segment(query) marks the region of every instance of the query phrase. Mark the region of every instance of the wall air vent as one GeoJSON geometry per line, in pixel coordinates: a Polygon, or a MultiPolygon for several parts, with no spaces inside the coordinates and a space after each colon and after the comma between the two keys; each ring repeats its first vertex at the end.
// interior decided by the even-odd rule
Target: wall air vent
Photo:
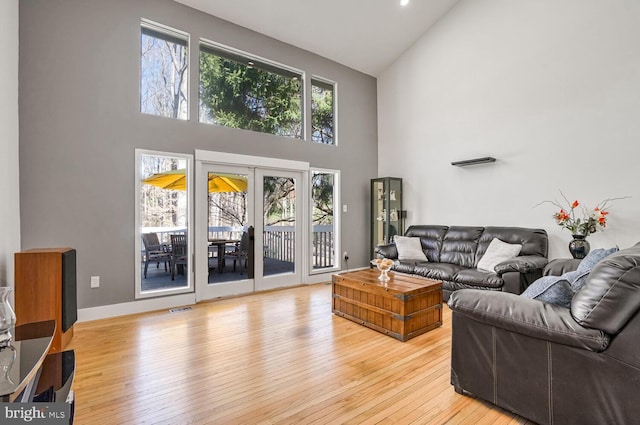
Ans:
{"type": "Polygon", "coordinates": [[[483,158],[478,158],[466,160],[456,161],[451,162],[451,165],[456,166],[462,167],[466,166],[482,164],[488,163],[492,163],[496,161],[496,158],[492,157],[481,157],[483,158]]]}

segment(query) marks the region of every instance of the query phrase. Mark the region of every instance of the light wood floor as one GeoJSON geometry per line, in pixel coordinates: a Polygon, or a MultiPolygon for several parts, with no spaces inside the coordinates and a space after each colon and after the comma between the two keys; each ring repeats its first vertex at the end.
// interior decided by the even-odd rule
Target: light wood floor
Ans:
{"type": "Polygon", "coordinates": [[[74,337],[69,347],[76,350],[77,371],[74,386],[76,402],[76,424],[375,424],[532,424],[523,419],[486,403],[455,393],[449,382],[451,313],[445,305],[442,327],[403,343],[331,314],[331,285],[320,284],[198,304],[192,310],[170,314],[165,311],[76,324],[74,337]]]}

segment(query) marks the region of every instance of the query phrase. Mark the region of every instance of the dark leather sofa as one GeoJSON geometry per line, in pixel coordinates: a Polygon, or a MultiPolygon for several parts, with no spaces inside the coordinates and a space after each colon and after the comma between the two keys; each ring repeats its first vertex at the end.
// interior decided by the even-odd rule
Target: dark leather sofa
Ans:
{"type": "MultiPolygon", "coordinates": [[[[640,404],[637,399],[640,388],[640,244],[606,257],[593,268],[584,286],[573,296],[570,309],[511,294],[472,290],[457,291],[448,301],[452,312],[452,341],[451,382],[458,393],[469,393],[540,424],[635,424],[640,422],[640,404]]],[[[546,271],[562,272],[574,268],[578,262],[570,261],[565,263],[553,260],[546,271]]]]}
{"type": "Polygon", "coordinates": [[[443,299],[446,301],[451,293],[459,289],[472,288],[496,291],[503,291],[519,294],[529,285],[542,275],[542,271],[547,262],[548,237],[545,230],[514,227],[488,227],[421,225],[412,225],[407,230],[404,236],[419,237],[428,262],[398,261],[398,253],[395,244],[379,245],[375,251],[378,256],[396,260],[392,268],[393,271],[418,275],[443,282],[443,299]],[[522,250],[517,258],[498,264],[493,273],[475,268],[494,237],[511,244],[522,244],[522,250]]]}

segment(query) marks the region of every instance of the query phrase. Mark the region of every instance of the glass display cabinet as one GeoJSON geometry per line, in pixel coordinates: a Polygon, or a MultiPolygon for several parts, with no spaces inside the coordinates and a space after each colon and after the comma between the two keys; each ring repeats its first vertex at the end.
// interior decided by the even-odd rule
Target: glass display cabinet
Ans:
{"type": "Polygon", "coordinates": [[[397,234],[404,235],[404,221],[406,214],[402,207],[402,178],[385,177],[371,180],[371,259],[375,258],[375,246],[389,243],[393,241],[393,236],[397,234]]]}

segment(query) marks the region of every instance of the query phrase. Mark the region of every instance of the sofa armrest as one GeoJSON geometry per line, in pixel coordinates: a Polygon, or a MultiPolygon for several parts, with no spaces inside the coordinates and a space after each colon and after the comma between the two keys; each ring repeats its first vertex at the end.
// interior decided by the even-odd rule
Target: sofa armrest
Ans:
{"type": "Polygon", "coordinates": [[[397,259],[398,257],[398,253],[397,248],[395,244],[387,244],[385,245],[379,245],[375,247],[375,253],[381,257],[392,259],[397,259]]]}
{"type": "Polygon", "coordinates": [[[548,262],[547,258],[539,256],[529,255],[527,256],[521,256],[499,263],[495,268],[496,273],[500,276],[508,272],[529,273],[538,270],[542,270],[548,262]]]}
{"type": "Polygon", "coordinates": [[[547,264],[544,269],[543,274],[545,276],[560,276],[568,272],[576,270],[581,261],[580,259],[554,259],[547,264]]]}
{"type": "Polygon", "coordinates": [[[569,309],[559,306],[508,293],[470,289],[462,289],[452,293],[448,302],[449,307],[456,313],[462,314],[474,320],[488,325],[531,337],[560,344],[598,352],[603,351],[608,347],[610,340],[609,336],[601,330],[581,327],[573,318],[569,309]]]}

